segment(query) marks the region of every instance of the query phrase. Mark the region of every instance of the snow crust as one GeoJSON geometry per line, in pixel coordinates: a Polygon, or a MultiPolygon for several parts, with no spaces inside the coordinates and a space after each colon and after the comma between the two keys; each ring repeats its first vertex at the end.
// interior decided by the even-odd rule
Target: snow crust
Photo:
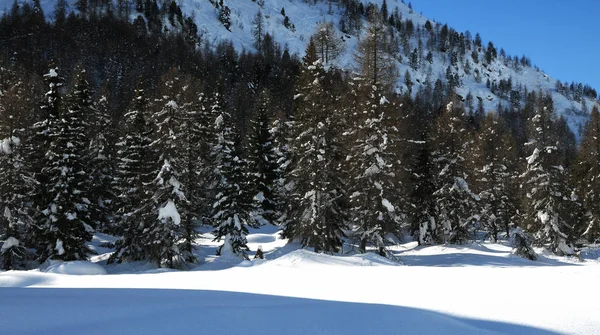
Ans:
{"type": "Polygon", "coordinates": [[[81,275],[104,275],[108,273],[102,266],[86,261],[72,261],[66,262],[58,261],[54,261],[51,265],[44,269],[43,272],[55,274],[74,275],[80,276],[81,275]]]}

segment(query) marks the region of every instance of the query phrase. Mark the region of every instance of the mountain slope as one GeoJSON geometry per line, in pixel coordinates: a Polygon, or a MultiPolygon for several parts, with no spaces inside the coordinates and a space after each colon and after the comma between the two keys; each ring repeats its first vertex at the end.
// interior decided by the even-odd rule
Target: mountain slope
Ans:
{"type": "MultiPolygon", "coordinates": [[[[390,14],[395,13],[405,23],[410,20],[414,28],[407,41],[398,46],[397,64],[401,74],[396,86],[398,92],[405,92],[410,88],[405,85],[405,76],[408,72],[413,82],[412,90],[413,94],[427,83],[433,86],[434,82],[439,79],[446,83],[447,72],[450,66],[452,73],[458,75],[460,83],[456,90],[457,94],[465,100],[470,94],[473,98],[472,108],[476,108],[479,99],[486,111],[498,109],[499,104],[506,108],[511,105],[510,94],[500,94],[490,86],[499,85],[502,81],[511,83],[513,88],[525,87],[530,91],[541,91],[551,93],[556,111],[565,118],[569,126],[578,139],[583,124],[587,119],[592,106],[598,103],[595,97],[581,97],[575,98],[566,92],[559,92],[556,85],[562,82],[549,76],[542,71],[527,64],[518,65],[518,59],[500,54],[488,63],[484,62],[486,47],[475,47],[468,35],[466,39],[476,52],[477,63],[473,61],[470,47],[465,55],[459,56],[459,62],[452,62],[452,51],[427,47],[436,43],[428,40],[433,36],[424,28],[429,19],[418,14],[399,0],[387,0],[386,5],[390,14]],[[418,65],[411,64],[411,53],[420,49],[418,65]],[[424,60],[429,48],[433,52],[430,61],[424,60]]],[[[275,42],[287,47],[291,53],[303,54],[309,39],[315,32],[320,22],[331,22],[336,29],[338,37],[343,40],[344,50],[336,61],[330,64],[349,71],[355,70],[354,54],[361,32],[343,33],[338,29],[348,10],[343,6],[332,1],[304,0],[262,0],[263,5],[252,0],[226,0],[222,3],[230,8],[230,31],[219,20],[219,9],[209,0],[181,0],[177,2],[185,15],[193,16],[198,27],[202,42],[212,45],[225,40],[231,40],[236,49],[255,51],[253,30],[255,17],[260,10],[264,19],[264,31],[272,36],[275,42]],[[283,9],[292,26],[288,29],[284,24],[283,9]]],[[[51,18],[56,1],[50,0],[40,0],[46,15],[51,18]]],[[[380,9],[385,0],[361,0],[365,9],[372,3],[380,9]]],[[[13,0],[0,0],[0,14],[12,6],[13,0]]],[[[443,29],[442,25],[430,20],[434,30],[443,29]]],[[[368,23],[363,16],[361,25],[365,27],[368,23]]],[[[132,7],[131,19],[138,15],[132,7]]],[[[71,9],[76,0],[68,0],[71,9]]],[[[401,43],[398,35],[396,43],[401,43]]]]}

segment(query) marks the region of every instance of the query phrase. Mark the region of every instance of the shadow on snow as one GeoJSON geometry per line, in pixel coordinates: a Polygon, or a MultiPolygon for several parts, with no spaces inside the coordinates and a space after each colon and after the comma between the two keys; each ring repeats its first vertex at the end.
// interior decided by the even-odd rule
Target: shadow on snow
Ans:
{"type": "Polygon", "coordinates": [[[194,290],[126,289],[66,289],[50,288],[36,289],[14,288],[0,288],[0,315],[3,334],[57,334],[61,333],[84,334],[174,334],[192,330],[194,334],[315,334],[476,334],[503,333],[534,334],[557,334],[550,331],[527,326],[495,321],[470,319],[421,309],[397,306],[318,300],[233,292],[194,290]]]}

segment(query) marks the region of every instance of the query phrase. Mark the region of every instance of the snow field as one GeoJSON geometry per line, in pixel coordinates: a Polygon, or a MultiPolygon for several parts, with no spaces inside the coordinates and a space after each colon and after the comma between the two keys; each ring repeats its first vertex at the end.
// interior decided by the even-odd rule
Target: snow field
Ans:
{"type": "MultiPolygon", "coordinates": [[[[204,251],[204,262],[190,271],[157,269],[141,264],[104,265],[102,254],[97,256],[98,263],[72,262],[55,264],[44,271],[0,272],[0,328],[6,334],[71,333],[99,334],[103,333],[150,334],[183,331],[223,334],[243,331],[249,334],[279,334],[283,331],[292,334],[440,334],[487,334],[510,333],[533,334],[600,334],[600,291],[595,289],[600,278],[600,259],[594,258],[598,251],[587,250],[585,262],[542,254],[538,263],[513,256],[509,247],[501,244],[473,244],[469,246],[443,246],[419,247],[413,242],[392,248],[402,264],[371,253],[336,256],[313,253],[279,238],[279,233],[269,227],[262,230],[252,230],[248,238],[252,252],[260,245],[265,252],[266,260],[242,261],[235,258],[214,257],[208,254],[219,244],[211,241],[207,233],[199,241],[204,251]],[[98,275],[97,268],[106,270],[110,275],[98,275]]],[[[110,238],[95,238],[94,245],[110,238]]]]}

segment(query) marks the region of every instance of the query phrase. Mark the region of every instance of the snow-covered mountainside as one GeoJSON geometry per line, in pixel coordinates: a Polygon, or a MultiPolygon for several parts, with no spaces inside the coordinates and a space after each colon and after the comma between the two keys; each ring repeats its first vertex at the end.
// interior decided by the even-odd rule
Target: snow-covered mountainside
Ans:
{"type": "MultiPolygon", "coordinates": [[[[419,14],[399,0],[387,0],[386,5],[391,17],[393,12],[405,23],[411,20],[413,28],[406,42],[396,35],[396,42],[399,46],[396,58],[400,75],[396,87],[397,91],[404,92],[408,89],[405,78],[408,72],[412,82],[413,94],[426,84],[432,85],[438,79],[446,82],[448,68],[452,64],[451,71],[461,79],[456,91],[463,100],[470,95],[475,106],[481,101],[485,110],[497,110],[499,103],[505,108],[511,106],[512,97],[509,91],[513,88],[526,88],[530,91],[543,91],[552,94],[555,108],[559,115],[563,115],[578,138],[581,127],[587,118],[592,107],[598,101],[592,95],[576,97],[567,90],[557,90],[561,82],[526,62],[522,64],[518,58],[501,53],[489,63],[485,61],[486,45],[474,47],[475,55],[469,51],[454,62],[450,51],[432,47],[438,41],[429,41],[432,35],[425,29],[429,19],[419,14]],[[497,88],[510,80],[511,87],[503,93],[497,88]],[[417,64],[411,60],[415,51],[419,52],[417,64]],[[431,58],[426,59],[427,50],[432,50],[431,58]]],[[[290,52],[302,55],[310,37],[315,31],[320,22],[331,22],[337,31],[338,37],[343,40],[344,48],[341,54],[331,65],[351,71],[355,69],[354,55],[361,32],[340,32],[340,23],[347,14],[347,9],[336,1],[304,0],[225,0],[222,4],[230,9],[230,25],[228,30],[219,19],[218,0],[179,0],[178,3],[185,15],[193,16],[201,34],[203,43],[215,44],[225,40],[231,40],[237,49],[255,51],[254,18],[260,10],[264,20],[264,31],[272,36],[275,42],[288,47],[290,52]]],[[[46,14],[51,19],[56,0],[40,0],[46,14]]],[[[380,9],[385,0],[361,0],[365,9],[372,3],[380,9]]],[[[12,6],[14,0],[0,0],[0,14],[12,6]]],[[[430,22],[433,28],[438,30],[444,28],[431,17],[430,22]]],[[[135,2],[131,1],[131,19],[138,15],[133,7],[135,2]]],[[[74,0],[68,0],[71,9],[75,11],[74,0]]],[[[470,44],[474,37],[464,32],[470,44]]],[[[367,25],[366,19],[362,18],[362,27],[367,25]]],[[[495,46],[500,51],[501,46],[495,46]]]]}

